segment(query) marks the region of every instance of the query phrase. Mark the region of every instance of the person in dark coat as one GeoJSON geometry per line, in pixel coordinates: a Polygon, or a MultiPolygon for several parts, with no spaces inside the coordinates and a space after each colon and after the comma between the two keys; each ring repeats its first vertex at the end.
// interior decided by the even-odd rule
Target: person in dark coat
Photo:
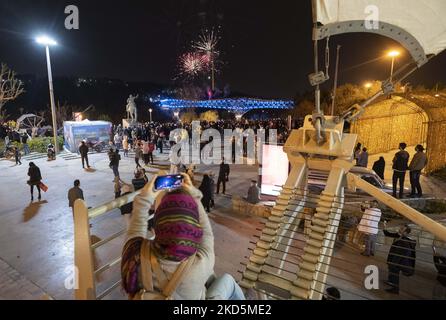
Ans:
{"type": "Polygon", "coordinates": [[[119,170],[119,163],[121,159],[121,157],[119,153],[119,150],[115,149],[117,150],[110,149],[109,155],[110,163],[110,167],[113,171],[115,177],[120,177],[119,170]]]}
{"type": "Polygon", "coordinates": [[[372,169],[380,178],[384,180],[385,164],[386,164],[385,161],[384,157],[381,156],[374,164],[372,168],[372,169]]]}
{"type": "Polygon", "coordinates": [[[386,289],[386,291],[390,293],[399,294],[399,276],[400,272],[407,276],[413,275],[415,270],[416,254],[416,241],[408,237],[412,229],[407,225],[401,226],[397,233],[386,231],[386,222],[384,222],[384,236],[394,238],[394,240],[390,249],[387,260],[388,268],[388,280],[384,282],[392,288],[386,289]]]}
{"type": "Polygon", "coordinates": [[[132,185],[133,185],[135,191],[141,190],[147,184],[148,180],[144,169],[140,169],[135,171],[134,178],[132,181],[132,185]]]}
{"type": "Polygon", "coordinates": [[[217,183],[217,194],[219,194],[220,190],[220,185],[223,184],[223,194],[227,193],[226,192],[226,182],[230,181],[229,180],[230,168],[228,164],[225,164],[224,159],[220,165],[219,175],[217,183]]]}
{"type": "Polygon", "coordinates": [[[34,190],[34,186],[36,186],[38,191],[38,199],[40,202],[41,198],[41,192],[40,185],[42,178],[40,170],[33,162],[30,162],[29,165],[28,176],[30,177],[28,183],[30,185],[31,197],[31,201],[35,200],[33,194],[34,190]]]}
{"type": "Polygon", "coordinates": [[[438,283],[435,285],[433,295],[433,299],[436,300],[444,300],[446,297],[446,258],[445,256],[441,256],[437,251],[435,246],[432,247],[433,251],[433,256],[434,264],[436,268],[438,273],[437,275],[437,279],[438,283]]]}
{"type": "Polygon", "coordinates": [[[79,148],[79,152],[81,156],[82,161],[82,165],[85,170],[85,163],[86,163],[88,168],[90,168],[89,163],[88,156],[89,148],[86,144],[83,140],[79,148]]]}
{"type": "Polygon", "coordinates": [[[404,184],[406,173],[408,169],[408,163],[410,155],[406,150],[407,144],[405,143],[400,143],[399,147],[400,151],[396,153],[393,162],[393,171],[394,171],[392,180],[393,188],[393,195],[396,199],[397,193],[397,185],[399,180],[399,198],[403,198],[404,188],[404,184]]]}
{"type": "Polygon", "coordinates": [[[212,197],[212,184],[209,175],[205,174],[203,177],[203,179],[199,189],[202,192],[203,196],[202,200],[201,200],[204,207],[209,214],[210,210],[210,209],[212,197]]]}
{"type": "Polygon", "coordinates": [[[16,165],[22,165],[21,160],[21,154],[19,149],[17,148],[19,147],[15,147],[15,148],[14,152],[16,165]]]}

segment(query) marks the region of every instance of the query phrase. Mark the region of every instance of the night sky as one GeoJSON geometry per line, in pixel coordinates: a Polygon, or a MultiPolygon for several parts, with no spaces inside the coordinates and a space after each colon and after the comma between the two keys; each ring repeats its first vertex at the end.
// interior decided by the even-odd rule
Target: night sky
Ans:
{"type": "MultiPolygon", "coordinates": [[[[233,91],[266,98],[294,98],[297,93],[310,89],[307,77],[312,70],[311,13],[310,0],[267,1],[243,0],[182,0],[110,1],[0,0],[0,61],[5,62],[20,74],[46,75],[44,49],[33,42],[33,37],[44,32],[54,36],[61,45],[52,50],[53,71],[56,76],[103,77],[133,81],[144,81],[171,85],[177,73],[177,57],[186,51],[204,28],[220,27],[222,57],[225,63],[218,78],[218,86],[230,85],[233,91]],[[64,28],[64,7],[71,4],[78,5],[80,12],[80,30],[69,31],[64,28]]],[[[336,44],[342,44],[340,83],[362,83],[368,80],[382,80],[390,73],[390,62],[388,58],[382,58],[386,50],[399,47],[390,40],[377,36],[360,34],[336,36],[331,39],[332,56],[331,65],[334,70],[336,44]],[[358,65],[371,61],[363,66],[358,65]]],[[[446,54],[442,54],[408,80],[413,84],[432,86],[437,82],[446,82],[446,54]]],[[[406,53],[398,62],[409,59],[406,53]]],[[[326,88],[332,87],[330,82],[326,88]]]]}

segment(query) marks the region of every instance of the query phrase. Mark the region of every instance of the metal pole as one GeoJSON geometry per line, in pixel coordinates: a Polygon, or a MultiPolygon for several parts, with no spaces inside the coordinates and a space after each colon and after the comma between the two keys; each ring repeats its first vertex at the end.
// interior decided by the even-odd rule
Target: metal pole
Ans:
{"type": "Polygon", "coordinates": [[[331,110],[331,115],[334,116],[335,109],[336,93],[337,95],[338,78],[339,67],[340,59],[340,50],[341,46],[339,44],[337,47],[337,53],[336,66],[334,83],[333,96],[331,110]]]}
{"type": "Polygon", "coordinates": [[[48,78],[49,84],[50,98],[52,117],[53,129],[53,133],[54,145],[56,154],[56,156],[59,151],[59,148],[57,140],[57,122],[55,105],[54,92],[52,74],[51,64],[50,57],[50,53],[49,46],[46,46],[47,68],[48,66],[48,78]]]}
{"type": "Polygon", "coordinates": [[[153,122],[152,119],[152,109],[150,112],[150,122],[152,123],[153,122]]]}

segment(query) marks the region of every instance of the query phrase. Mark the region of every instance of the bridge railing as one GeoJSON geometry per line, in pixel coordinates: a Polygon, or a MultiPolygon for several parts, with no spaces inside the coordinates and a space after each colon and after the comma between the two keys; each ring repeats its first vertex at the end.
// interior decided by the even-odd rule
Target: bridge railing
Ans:
{"type": "Polygon", "coordinates": [[[75,291],[75,300],[100,300],[112,293],[117,288],[122,284],[120,280],[113,283],[110,287],[97,294],[96,282],[95,278],[108,270],[121,263],[121,253],[115,258],[96,269],[94,261],[95,250],[116,239],[122,236],[127,232],[127,227],[121,230],[96,243],[92,244],[90,227],[92,218],[93,219],[110,215],[113,211],[129,203],[133,202],[134,198],[141,192],[135,192],[95,208],[88,209],[86,202],[82,200],[76,200],[74,208],[74,255],[75,267],[77,278],[77,288],[75,291]]]}

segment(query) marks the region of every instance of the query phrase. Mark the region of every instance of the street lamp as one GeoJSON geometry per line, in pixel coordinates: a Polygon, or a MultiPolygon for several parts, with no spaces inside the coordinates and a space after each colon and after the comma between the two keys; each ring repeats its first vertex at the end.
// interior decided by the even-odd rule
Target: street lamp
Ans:
{"type": "Polygon", "coordinates": [[[391,69],[390,80],[392,83],[393,78],[394,68],[395,58],[399,56],[400,54],[400,52],[395,50],[393,50],[389,52],[387,56],[391,58],[391,69]]]}
{"type": "Polygon", "coordinates": [[[46,46],[46,53],[48,73],[49,88],[51,108],[52,115],[53,129],[53,134],[54,144],[56,155],[59,150],[57,139],[57,124],[55,104],[54,93],[51,65],[50,54],[49,46],[56,46],[57,42],[53,39],[47,36],[40,36],[35,39],[37,43],[46,46]]]}
{"type": "Polygon", "coordinates": [[[152,124],[152,115],[153,109],[151,108],[149,109],[150,115],[150,121],[152,124]]]}
{"type": "Polygon", "coordinates": [[[367,95],[370,95],[370,92],[373,85],[371,82],[368,82],[364,84],[364,86],[368,91],[367,90],[367,95]]]}

